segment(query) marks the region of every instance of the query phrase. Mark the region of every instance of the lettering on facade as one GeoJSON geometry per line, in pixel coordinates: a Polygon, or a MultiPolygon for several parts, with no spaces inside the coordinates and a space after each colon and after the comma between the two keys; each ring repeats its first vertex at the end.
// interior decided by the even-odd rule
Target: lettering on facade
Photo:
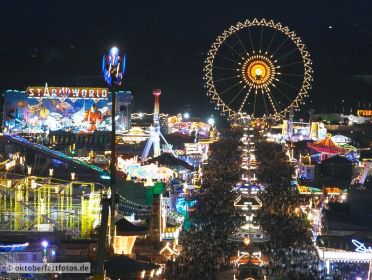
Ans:
{"type": "Polygon", "coordinates": [[[55,87],[47,85],[43,87],[27,87],[26,92],[29,98],[55,99],[108,99],[108,88],[95,88],[73,87],[55,87]]]}

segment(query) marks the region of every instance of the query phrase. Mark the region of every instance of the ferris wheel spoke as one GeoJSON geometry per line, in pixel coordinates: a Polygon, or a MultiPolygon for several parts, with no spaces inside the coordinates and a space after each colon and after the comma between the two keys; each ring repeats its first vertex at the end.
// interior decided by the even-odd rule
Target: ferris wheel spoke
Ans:
{"type": "Polygon", "coordinates": [[[261,52],[262,43],[263,31],[263,26],[261,26],[260,40],[259,51],[261,52]]]}
{"type": "Polygon", "coordinates": [[[256,107],[257,95],[258,94],[257,91],[256,89],[255,94],[253,108],[253,116],[255,116],[256,107]]]}
{"type": "Polygon", "coordinates": [[[277,29],[276,28],[272,36],[269,44],[266,50],[266,52],[268,52],[270,48],[276,34],[277,33],[277,29]]]}
{"type": "Polygon", "coordinates": [[[251,44],[252,50],[254,53],[254,47],[252,38],[249,26],[248,29],[248,31],[251,44]]]}
{"type": "Polygon", "coordinates": [[[236,78],[239,78],[239,75],[236,75],[232,76],[224,78],[214,80],[214,82],[219,82],[228,80],[236,78]]]}
{"type": "Polygon", "coordinates": [[[289,66],[300,64],[303,64],[303,60],[295,62],[289,64],[281,65],[278,67],[276,68],[283,68],[289,66]]]}
{"type": "Polygon", "coordinates": [[[287,37],[278,47],[272,54],[273,55],[275,55],[280,49],[289,39],[291,37],[287,37]]]}
{"type": "Polygon", "coordinates": [[[304,77],[304,75],[302,74],[298,74],[288,73],[278,72],[279,75],[289,76],[298,77],[304,77]]]}
{"type": "Polygon", "coordinates": [[[293,85],[278,79],[275,79],[280,83],[286,85],[289,87],[294,88],[292,89],[300,90],[300,88],[293,86],[293,85]]]}
{"type": "Polygon", "coordinates": [[[235,47],[240,43],[238,42],[233,42],[235,43],[231,45],[235,50],[235,47]]]}
{"type": "Polygon", "coordinates": [[[269,116],[269,115],[266,102],[265,97],[265,93],[264,95],[265,91],[263,88],[262,95],[261,93],[264,103],[264,105],[267,116],[269,116]]]}
{"type": "Polygon", "coordinates": [[[274,101],[274,102],[278,108],[280,112],[281,111],[282,111],[280,104],[279,102],[278,104],[278,102],[273,94],[271,94],[272,98],[274,101]]]}
{"type": "Polygon", "coordinates": [[[238,53],[232,46],[225,41],[225,45],[227,46],[235,53],[241,58],[243,59],[243,56],[238,53]]]}
{"type": "Polygon", "coordinates": [[[244,107],[247,100],[249,96],[252,89],[252,87],[249,87],[249,88],[246,95],[245,96],[241,105],[239,109],[239,112],[241,112],[243,108],[244,107]]]}
{"type": "Polygon", "coordinates": [[[238,85],[242,83],[242,81],[238,81],[240,82],[234,84],[228,88],[224,90],[219,94],[220,96],[224,94],[232,89],[238,85]]]}
{"type": "Polygon", "coordinates": [[[283,92],[280,88],[276,87],[274,87],[277,91],[281,93],[284,97],[290,101],[291,101],[291,100],[286,93],[283,92]]]}
{"type": "Polygon", "coordinates": [[[234,33],[239,43],[244,50],[247,55],[248,53],[248,52],[245,46],[238,35],[237,31],[236,33],[235,31],[234,33]]]}
{"type": "Polygon", "coordinates": [[[246,87],[247,86],[243,86],[241,90],[237,93],[227,105],[230,106],[235,100],[242,92],[246,87]]]}
{"type": "Polygon", "coordinates": [[[226,70],[237,71],[239,70],[235,68],[223,67],[213,66],[214,69],[226,70]]]}
{"type": "Polygon", "coordinates": [[[241,63],[233,59],[222,55],[218,53],[216,55],[222,58],[231,62],[233,62],[237,64],[241,63]]]}
{"type": "Polygon", "coordinates": [[[280,57],[277,59],[275,60],[279,60],[278,61],[287,56],[296,51],[298,51],[298,48],[295,48],[290,51],[284,54],[280,57]]]}
{"type": "Polygon", "coordinates": [[[272,96],[270,91],[267,91],[267,95],[270,101],[271,105],[272,106],[275,113],[278,113],[277,107],[276,109],[274,102],[276,103],[276,106],[278,106],[279,112],[280,110],[281,112],[280,107],[273,96],[272,96]]]}

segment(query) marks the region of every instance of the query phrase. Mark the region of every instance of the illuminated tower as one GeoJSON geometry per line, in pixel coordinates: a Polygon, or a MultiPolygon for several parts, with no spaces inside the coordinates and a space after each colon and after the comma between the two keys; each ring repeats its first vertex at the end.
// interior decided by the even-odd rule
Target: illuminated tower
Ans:
{"type": "Polygon", "coordinates": [[[161,90],[159,89],[155,89],[153,90],[153,94],[155,97],[155,101],[153,117],[153,124],[150,128],[150,135],[148,139],[144,150],[141,157],[142,161],[146,160],[146,159],[152,146],[153,148],[153,156],[155,157],[159,156],[161,152],[160,145],[160,136],[164,141],[166,143],[169,147],[169,145],[162,134],[161,133],[160,129],[159,116],[159,97],[161,94],[161,90]]]}

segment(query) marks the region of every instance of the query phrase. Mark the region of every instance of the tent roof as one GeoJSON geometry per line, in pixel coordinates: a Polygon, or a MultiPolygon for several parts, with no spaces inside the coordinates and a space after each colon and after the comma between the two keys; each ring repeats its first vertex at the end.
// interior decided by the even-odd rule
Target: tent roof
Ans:
{"type": "Polygon", "coordinates": [[[347,151],[347,149],[342,148],[336,145],[332,140],[330,135],[327,135],[327,137],[321,140],[317,141],[313,143],[309,143],[307,144],[309,148],[311,148],[318,152],[333,154],[345,154],[347,151]]]}
{"type": "Polygon", "coordinates": [[[133,224],[124,218],[122,218],[115,223],[116,227],[117,235],[125,236],[140,235],[144,235],[148,233],[149,229],[149,228],[142,226],[138,226],[133,224]]]}
{"type": "Polygon", "coordinates": [[[182,160],[173,156],[174,155],[167,153],[165,153],[159,156],[148,160],[147,163],[155,163],[157,162],[162,165],[169,166],[181,166],[189,170],[194,170],[194,167],[182,160]]]}

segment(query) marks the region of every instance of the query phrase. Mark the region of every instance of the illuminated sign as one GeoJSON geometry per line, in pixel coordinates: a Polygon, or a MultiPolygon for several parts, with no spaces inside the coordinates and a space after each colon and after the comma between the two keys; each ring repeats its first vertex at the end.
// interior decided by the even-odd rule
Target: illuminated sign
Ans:
{"type": "Polygon", "coordinates": [[[359,116],[368,117],[372,117],[372,110],[357,110],[357,115],[359,116]]]}
{"type": "Polygon", "coordinates": [[[337,194],[341,194],[341,190],[339,188],[335,187],[326,187],[324,190],[326,194],[330,194],[330,195],[334,194],[339,195],[337,194]]]}
{"type": "Polygon", "coordinates": [[[357,248],[356,247],[355,252],[364,253],[372,253],[372,247],[366,247],[365,244],[358,241],[354,239],[353,238],[352,242],[357,248]]]}
{"type": "MultiPolygon", "coordinates": [[[[3,112],[4,120],[4,126],[14,133],[43,133],[53,131],[59,131],[75,133],[93,133],[96,131],[111,131],[112,108],[111,95],[106,88],[80,88],[66,87],[62,88],[54,87],[29,87],[26,92],[14,91],[7,91],[3,94],[4,98],[3,112]]],[[[126,124],[128,119],[124,112],[120,111],[117,103],[116,133],[122,133],[126,128],[126,124]]],[[[117,96],[119,97],[122,93],[118,91],[117,96]]]]}
{"type": "Polygon", "coordinates": [[[75,87],[55,87],[46,85],[42,87],[27,87],[26,92],[29,98],[54,99],[73,99],[71,100],[78,99],[108,99],[108,88],[97,88],[75,87]]]}

